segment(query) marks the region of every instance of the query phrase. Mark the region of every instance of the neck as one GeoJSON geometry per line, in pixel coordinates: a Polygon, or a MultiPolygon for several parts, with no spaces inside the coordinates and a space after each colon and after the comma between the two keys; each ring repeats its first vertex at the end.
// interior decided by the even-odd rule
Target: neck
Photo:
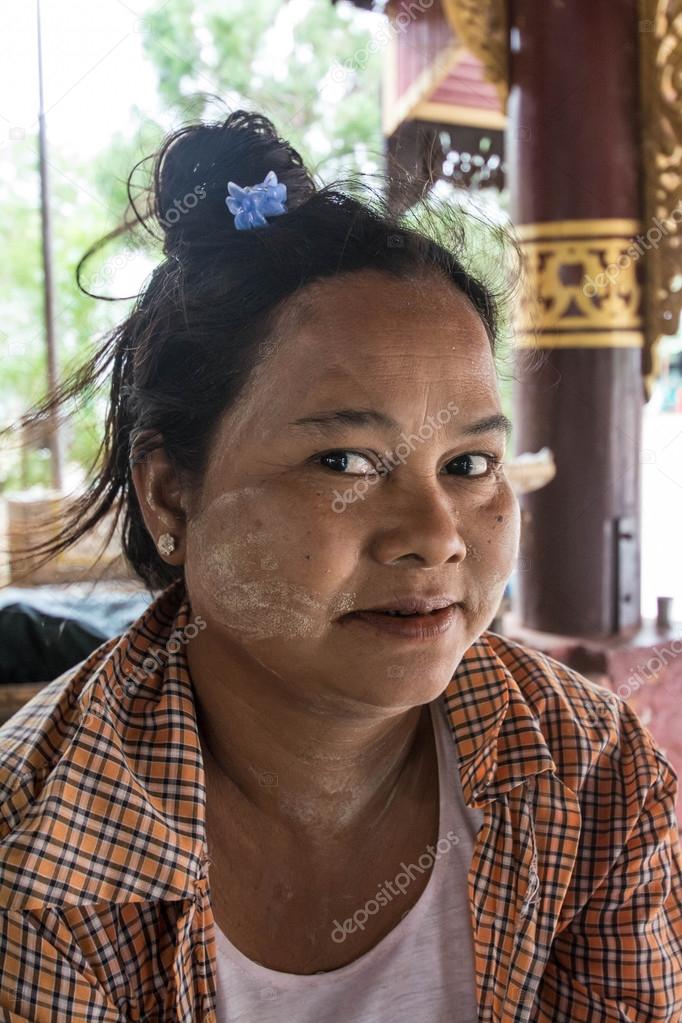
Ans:
{"type": "Polygon", "coordinates": [[[428,705],[399,710],[348,706],[330,698],[329,705],[308,699],[257,665],[242,664],[222,654],[219,661],[212,655],[203,633],[187,649],[205,771],[212,787],[246,812],[310,845],[318,845],[378,829],[398,796],[418,799],[433,763],[433,738],[428,705]]]}

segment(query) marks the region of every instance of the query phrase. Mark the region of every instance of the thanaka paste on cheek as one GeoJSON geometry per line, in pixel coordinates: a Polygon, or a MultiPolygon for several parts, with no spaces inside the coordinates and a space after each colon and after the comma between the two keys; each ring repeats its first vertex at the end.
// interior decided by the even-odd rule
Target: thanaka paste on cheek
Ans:
{"type": "Polygon", "coordinates": [[[211,502],[192,523],[188,531],[187,569],[193,590],[200,590],[202,603],[223,626],[257,640],[279,637],[320,637],[329,626],[329,620],[353,608],[356,597],[353,593],[337,593],[326,603],[317,591],[307,589],[285,578],[275,552],[282,536],[275,538],[266,530],[239,532],[238,522],[255,521],[251,511],[260,495],[258,488],[244,488],[221,495],[211,502]]]}

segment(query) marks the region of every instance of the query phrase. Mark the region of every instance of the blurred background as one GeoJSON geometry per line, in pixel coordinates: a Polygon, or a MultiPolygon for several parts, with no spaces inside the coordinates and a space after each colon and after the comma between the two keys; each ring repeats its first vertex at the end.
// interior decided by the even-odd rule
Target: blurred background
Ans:
{"type": "MultiPolygon", "coordinates": [[[[201,0],[168,0],[164,3],[106,0],[95,6],[76,0],[55,0],[41,9],[45,118],[49,125],[45,174],[49,180],[56,353],[62,375],[92,352],[93,339],[123,317],[131,301],[96,302],[75,288],[74,267],[91,242],[118,224],[127,203],[125,181],[134,164],[155,150],[166,131],[189,119],[225,116],[214,96],[232,110],[241,106],[265,112],[325,184],[354,172],[369,176],[384,169],[381,95],[382,55],[391,39],[387,15],[328,0],[257,0],[249,5],[201,0]]],[[[3,421],[11,419],[44,393],[47,381],[38,152],[39,71],[36,5],[29,2],[13,15],[0,70],[0,172],[3,180],[1,321],[3,421]]],[[[88,265],[83,281],[88,290],[116,298],[136,294],[160,254],[145,235],[114,241],[88,265]]],[[[501,157],[493,153],[488,167],[482,153],[472,154],[465,189],[457,186],[456,164],[450,160],[435,192],[466,204],[472,187],[490,216],[506,221],[508,197],[500,171],[501,157]]],[[[102,409],[94,400],[86,409],[76,410],[63,438],[63,479],[67,489],[83,481],[101,437],[102,409]]],[[[19,454],[10,442],[1,457],[0,484],[4,491],[51,486],[51,449],[33,444],[19,454]]],[[[481,150],[490,149],[490,139],[481,138],[481,150]]]]}

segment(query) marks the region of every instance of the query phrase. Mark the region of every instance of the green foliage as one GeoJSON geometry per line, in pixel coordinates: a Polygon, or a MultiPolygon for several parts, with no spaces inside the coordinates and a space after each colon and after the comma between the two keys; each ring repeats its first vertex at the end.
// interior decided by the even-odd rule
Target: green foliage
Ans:
{"type": "MultiPolygon", "coordinates": [[[[198,118],[217,120],[238,107],[260,111],[271,118],[280,134],[294,145],[321,182],[383,171],[380,93],[381,68],[387,23],[342,1],[335,6],[328,0],[249,0],[248,10],[242,0],[171,0],[152,9],[142,20],[142,40],[146,57],[155,69],[164,123],[152,120],[137,106],[131,112],[130,127],[113,135],[107,150],[88,163],[50,146],[55,281],[56,329],[62,378],[91,357],[99,338],[127,313],[132,300],[98,301],[79,292],[75,279],[76,264],[91,244],[119,224],[127,205],[126,180],[135,163],[153,153],[167,130],[198,118]]],[[[0,425],[5,426],[44,395],[46,375],[36,137],[12,142],[0,156],[0,169],[17,187],[0,195],[0,221],[4,254],[0,293],[0,356],[4,365],[0,385],[0,425]]],[[[96,294],[132,297],[159,256],[158,245],[141,230],[110,242],[85,265],[82,283],[96,294]]],[[[87,472],[100,444],[104,401],[88,395],[72,416],[66,436],[68,461],[87,472]]],[[[0,487],[19,484],[18,448],[9,457],[0,441],[0,487]]],[[[49,482],[48,461],[40,451],[28,460],[30,482],[49,482]]],[[[135,194],[148,182],[149,161],[134,174],[135,194]]]]}
{"type": "MultiPolygon", "coordinates": [[[[380,55],[343,74],[343,82],[322,85],[329,69],[342,60],[353,65],[354,56],[369,40],[373,19],[342,3],[335,7],[327,0],[298,5],[277,0],[252,0],[246,14],[242,0],[171,0],[148,13],[141,29],[145,53],[157,72],[159,96],[165,109],[163,125],[153,122],[137,107],[131,113],[131,130],[113,135],[108,150],[87,164],[51,143],[49,150],[55,279],[55,319],[61,378],[92,356],[98,338],[126,314],[131,301],[96,301],[77,290],[75,266],[91,244],[119,224],[127,204],[126,180],[135,163],[153,153],[167,129],[199,117],[217,119],[239,106],[264,111],[321,176],[357,167],[369,149],[381,153],[379,95],[380,55]],[[292,44],[284,59],[277,59],[281,32],[292,44]]],[[[46,380],[37,137],[32,134],[4,148],[0,171],[14,186],[0,197],[3,254],[0,300],[0,356],[3,368],[0,384],[0,425],[6,426],[45,394],[46,380]]],[[[93,293],[114,296],[133,295],[160,253],[153,240],[140,231],[111,242],[85,265],[81,281],[93,293]],[[129,286],[142,253],[149,265],[138,273],[136,287],[129,286]]],[[[74,412],[66,448],[69,461],[88,468],[100,443],[102,406],[89,398],[74,412]]],[[[0,488],[20,485],[17,434],[0,444],[0,488]]],[[[30,482],[49,484],[48,461],[40,451],[26,461],[30,482]]],[[[134,179],[138,189],[146,184],[149,162],[138,169],[134,179]]]]}
{"type": "Polygon", "coordinates": [[[366,148],[380,155],[382,149],[379,88],[381,65],[381,52],[367,53],[378,19],[345,4],[334,5],[328,0],[301,0],[284,4],[281,0],[250,0],[247,16],[241,0],[175,0],[150,13],[144,22],[143,39],[145,50],[158,73],[160,95],[165,106],[184,120],[195,117],[218,118],[226,113],[216,97],[232,109],[239,107],[260,111],[272,119],[280,134],[298,149],[306,162],[327,182],[343,171],[360,170],[366,148]]]}

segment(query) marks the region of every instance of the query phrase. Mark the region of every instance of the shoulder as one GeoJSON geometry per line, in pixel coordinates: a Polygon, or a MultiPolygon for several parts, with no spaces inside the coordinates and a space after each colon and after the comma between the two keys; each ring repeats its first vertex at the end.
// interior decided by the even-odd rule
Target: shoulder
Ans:
{"type": "Polygon", "coordinates": [[[513,678],[539,726],[562,780],[577,792],[586,787],[590,791],[597,783],[602,789],[614,787],[617,777],[627,788],[632,806],[643,802],[645,794],[662,774],[676,782],[677,775],[666,754],[632,708],[622,697],[605,686],[590,680],[547,654],[494,633],[486,632],[484,638],[513,678]]]}
{"type": "Polygon", "coordinates": [[[19,910],[0,910],[0,945],[6,953],[0,960],[0,1017],[29,1021],[22,1015],[3,1016],[3,1010],[13,1013],[20,1007],[41,1005],[45,1014],[40,1019],[120,1020],[124,1019],[159,1020],[170,1018],[177,926],[187,908],[187,902],[142,902],[84,904],[19,910]],[[10,969],[13,962],[21,962],[21,971],[10,969]]]}
{"type": "Polygon", "coordinates": [[[136,899],[180,898],[191,890],[201,852],[201,773],[192,757],[174,756],[173,749],[197,742],[191,685],[180,650],[173,655],[164,643],[174,622],[173,608],[152,605],[127,631],[104,642],[84,660],[48,684],[0,729],[0,906],[17,910],[136,899]],[[149,655],[159,645],[160,661],[149,655]]]}
{"type": "Polygon", "coordinates": [[[94,650],[89,656],[48,683],[0,727],[0,836],[5,837],[16,825],[35,797],[46,777],[54,771],[71,745],[83,718],[82,700],[85,696],[96,675],[120,637],[113,637],[94,650]]]}
{"type": "MultiPolygon", "coordinates": [[[[99,700],[124,690],[136,670],[145,678],[152,673],[140,669],[154,639],[165,633],[183,596],[182,580],[178,580],[158,595],[126,630],[103,642],[84,659],[47,684],[0,728],[0,833],[6,833],[19,813],[40,791],[46,778],[55,772],[63,758],[71,756],[89,718],[99,710],[99,700]]],[[[106,759],[106,733],[100,730],[88,736],[89,748],[95,745],[101,761],[106,759]]],[[[125,723],[117,722],[120,729],[125,723]]]]}
{"type": "Polygon", "coordinates": [[[571,804],[580,811],[578,844],[573,881],[561,914],[567,920],[576,915],[592,892],[609,877],[619,878],[619,870],[632,872],[631,885],[640,884],[646,875],[642,865],[660,857],[667,886],[681,862],[676,811],[678,776],[670,760],[624,698],[539,651],[488,632],[483,637],[513,679],[534,721],[519,717],[524,726],[513,728],[512,740],[518,743],[529,742],[525,733],[537,728],[557,770],[537,776],[538,786],[533,798],[536,825],[541,821],[543,829],[555,822],[554,807],[559,811],[571,804]],[[656,851],[668,846],[665,854],[656,851]]]}

